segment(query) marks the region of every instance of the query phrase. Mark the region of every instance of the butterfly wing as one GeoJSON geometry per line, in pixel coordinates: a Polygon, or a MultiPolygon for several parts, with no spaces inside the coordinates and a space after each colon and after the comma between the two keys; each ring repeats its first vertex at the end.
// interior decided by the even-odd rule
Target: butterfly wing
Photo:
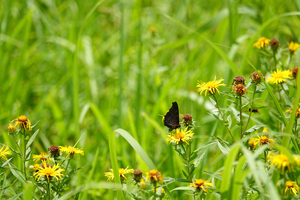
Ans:
{"type": "Polygon", "coordinates": [[[169,110],[164,117],[164,125],[168,127],[170,132],[171,131],[174,129],[179,128],[180,128],[179,119],[179,110],[177,102],[172,102],[172,106],[169,110]]]}

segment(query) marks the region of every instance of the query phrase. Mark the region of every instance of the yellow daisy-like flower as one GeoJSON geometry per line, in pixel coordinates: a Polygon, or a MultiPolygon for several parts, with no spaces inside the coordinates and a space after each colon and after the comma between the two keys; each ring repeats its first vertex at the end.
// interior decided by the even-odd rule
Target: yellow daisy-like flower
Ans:
{"type": "Polygon", "coordinates": [[[61,172],[65,171],[63,170],[65,169],[59,168],[61,167],[57,164],[53,166],[50,165],[45,162],[43,162],[42,166],[39,166],[37,170],[34,174],[35,178],[39,181],[42,176],[44,176],[48,179],[47,180],[49,184],[51,178],[54,177],[55,177],[57,181],[62,178],[63,174],[61,172]]]}
{"type": "Polygon", "coordinates": [[[214,185],[213,184],[208,182],[201,179],[196,179],[195,182],[189,184],[191,185],[188,187],[195,187],[193,188],[197,191],[201,191],[202,190],[207,193],[208,192],[207,189],[208,185],[210,187],[214,187],[214,185]]]}
{"type": "Polygon", "coordinates": [[[292,194],[297,195],[299,191],[299,187],[296,182],[290,181],[286,181],[286,184],[285,193],[288,191],[290,191],[290,193],[294,193],[292,194]]]}
{"type": "MultiPolygon", "coordinates": [[[[296,113],[296,118],[300,117],[300,104],[299,102],[298,107],[296,113]]],[[[293,107],[292,105],[291,109],[286,110],[285,113],[290,112],[288,113],[292,113],[293,107]]]]}
{"type": "Polygon", "coordinates": [[[17,126],[22,130],[32,130],[31,127],[31,122],[26,116],[22,115],[16,119],[13,120],[13,122],[17,121],[16,122],[15,126],[17,126]]]}
{"type": "Polygon", "coordinates": [[[272,139],[267,137],[268,136],[258,136],[258,138],[250,138],[248,142],[248,146],[249,145],[251,150],[254,150],[258,144],[262,146],[263,145],[267,144],[271,145],[272,143],[276,144],[276,141],[272,139]]]}
{"type": "Polygon", "coordinates": [[[289,49],[292,54],[297,50],[298,50],[300,46],[298,43],[290,42],[292,43],[288,43],[289,49]]]}
{"type": "Polygon", "coordinates": [[[46,153],[42,153],[39,155],[33,155],[33,160],[36,162],[40,161],[43,162],[48,160],[48,158],[51,162],[52,161],[50,155],[49,155],[46,153]]]}
{"type": "Polygon", "coordinates": [[[59,146],[61,152],[64,152],[72,158],[74,155],[75,154],[79,154],[84,155],[84,151],[81,149],[80,149],[70,146],[66,147],[68,146],[62,147],[64,146],[59,146]]]}
{"type": "Polygon", "coordinates": [[[150,170],[147,174],[146,179],[150,181],[151,183],[155,183],[160,182],[162,185],[163,181],[163,178],[161,172],[157,171],[159,170],[154,169],[152,170],[150,170]]]}
{"type": "Polygon", "coordinates": [[[189,128],[187,127],[182,131],[178,129],[176,129],[176,133],[174,134],[170,133],[170,134],[166,140],[170,143],[181,144],[185,142],[185,143],[189,145],[188,141],[191,139],[194,133],[190,130],[186,130],[189,128]]]}
{"type": "Polygon", "coordinates": [[[272,160],[270,162],[271,166],[276,166],[277,168],[282,170],[283,173],[286,169],[289,171],[293,171],[293,165],[289,160],[287,156],[281,153],[282,154],[275,155],[271,155],[267,157],[272,160]]]}
{"type": "Polygon", "coordinates": [[[263,49],[267,47],[270,42],[270,40],[264,37],[260,37],[257,42],[256,41],[253,45],[253,47],[260,49],[263,48],[263,49]]]}
{"type": "MultiPolygon", "coordinates": [[[[126,174],[132,173],[135,171],[132,169],[128,169],[128,168],[127,166],[124,170],[124,168],[119,168],[119,173],[121,180],[127,179],[125,175],[126,174]]],[[[108,177],[108,181],[111,180],[115,179],[114,178],[114,176],[113,169],[110,169],[110,172],[105,172],[105,176],[108,177]]]]}
{"type": "Polygon", "coordinates": [[[286,79],[291,79],[292,73],[290,70],[286,70],[282,71],[278,69],[277,70],[277,71],[272,72],[271,75],[272,77],[269,78],[268,81],[269,82],[272,84],[276,84],[276,85],[281,83],[286,82],[286,79]]]}
{"type": "Polygon", "coordinates": [[[201,93],[200,94],[201,96],[204,91],[205,91],[205,97],[207,94],[207,90],[211,95],[212,93],[212,95],[216,93],[216,90],[220,95],[219,89],[218,91],[218,87],[222,86],[226,86],[225,84],[221,83],[224,79],[220,78],[222,79],[216,80],[216,76],[215,75],[214,81],[204,82],[198,81],[197,88],[198,88],[197,91],[201,93]]]}
{"type": "Polygon", "coordinates": [[[8,146],[3,145],[1,149],[0,150],[0,157],[4,159],[4,160],[8,160],[6,156],[9,155],[11,155],[11,152],[7,151],[9,150],[8,146]]]}
{"type": "Polygon", "coordinates": [[[266,133],[268,132],[268,128],[267,127],[263,127],[263,131],[261,132],[266,133]]]}

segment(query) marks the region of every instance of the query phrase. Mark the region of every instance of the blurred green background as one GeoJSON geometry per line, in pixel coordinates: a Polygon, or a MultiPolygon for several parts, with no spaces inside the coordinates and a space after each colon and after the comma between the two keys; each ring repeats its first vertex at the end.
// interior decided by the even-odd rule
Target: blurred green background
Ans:
{"type": "MultiPolygon", "coordinates": [[[[220,1],[215,0],[207,1],[178,0],[170,1],[151,0],[137,1],[114,1],[32,0],[23,1],[11,0],[0,0],[1,33],[0,38],[0,134],[1,143],[6,144],[16,149],[12,138],[7,135],[7,126],[10,121],[21,115],[25,115],[34,123],[39,122],[35,130],[40,128],[40,133],[32,148],[35,154],[46,151],[52,145],[74,145],[81,135],[85,133],[76,147],[84,149],[85,155],[71,165],[84,167],[73,180],[73,186],[94,182],[105,181],[104,172],[111,168],[108,140],[109,131],[118,128],[126,129],[142,146],[164,176],[182,177],[180,160],[171,146],[168,146],[165,140],[169,128],[163,127],[161,116],[166,113],[174,101],[178,101],[180,114],[191,113],[196,123],[194,148],[212,139],[211,134],[232,141],[223,125],[206,113],[211,109],[208,97],[200,96],[196,91],[197,80],[207,81],[224,77],[227,86],[220,89],[230,92],[232,79],[238,75],[245,76],[247,82],[252,71],[243,56],[249,59],[259,69],[267,75],[268,64],[261,61],[252,45],[261,36],[279,39],[281,46],[285,48],[288,55],[287,42],[294,41],[299,42],[300,30],[299,13],[285,14],[300,11],[300,0],[268,0],[238,1],[234,0],[220,1]],[[100,152],[95,159],[95,151],[100,152]],[[90,178],[84,178],[90,173],[90,178]]],[[[120,167],[140,168],[148,171],[145,165],[125,140],[117,135],[117,151],[120,167]]],[[[201,168],[211,171],[217,171],[223,164],[225,156],[218,148],[211,148],[206,152],[202,165],[195,171],[197,177],[202,177],[201,168]]],[[[268,110],[263,110],[256,117],[260,123],[268,122],[270,124],[275,120],[268,110]]],[[[107,189],[88,193],[92,198],[107,197],[107,189]]],[[[291,67],[299,65],[299,56],[295,56],[291,67]]],[[[230,103],[219,96],[223,107],[230,103]]],[[[174,192],[174,197],[183,197],[183,192],[174,192]]],[[[267,94],[260,99],[262,106],[267,94]]],[[[233,130],[234,135],[239,138],[239,132],[233,130]]],[[[170,188],[183,184],[173,183],[170,188]]]]}

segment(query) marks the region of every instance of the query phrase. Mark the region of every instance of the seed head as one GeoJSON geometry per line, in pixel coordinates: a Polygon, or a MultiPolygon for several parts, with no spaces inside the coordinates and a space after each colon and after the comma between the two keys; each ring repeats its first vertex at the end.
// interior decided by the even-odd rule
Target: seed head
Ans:
{"type": "Polygon", "coordinates": [[[275,52],[278,48],[279,46],[279,40],[278,40],[274,38],[270,40],[270,45],[275,52]]]}
{"type": "Polygon", "coordinates": [[[236,85],[241,84],[245,85],[245,81],[243,76],[236,76],[233,80],[232,85],[236,85]]]}
{"type": "Polygon", "coordinates": [[[48,151],[51,153],[52,157],[56,158],[56,157],[60,156],[60,148],[58,146],[54,145],[50,146],[52,147],[49,147],[48,151]]]}

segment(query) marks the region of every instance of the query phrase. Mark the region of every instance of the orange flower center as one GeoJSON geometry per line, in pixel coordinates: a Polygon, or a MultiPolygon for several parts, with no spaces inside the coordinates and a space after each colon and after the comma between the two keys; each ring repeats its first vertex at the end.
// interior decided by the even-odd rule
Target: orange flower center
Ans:
{"type": "Polygon", "coordinates": [[[174,135],[174,138],[178,139],[182,139],[186,136],[181,132],[177,133],[174,135]]]}
{"type": "Polygon", "coordinates": [[[27,122],[28,120],[26,116],[23,115],[19,117],[18,120],[20,122],[27,122]]]}
{"type": "Polygon", "coordinates": [[[195,186],[196,184],[198,188],[199,187],[203,185],[204,185],[204,181],[202,179],[198,179],[197,181],[196,179],[195,186]]]}

